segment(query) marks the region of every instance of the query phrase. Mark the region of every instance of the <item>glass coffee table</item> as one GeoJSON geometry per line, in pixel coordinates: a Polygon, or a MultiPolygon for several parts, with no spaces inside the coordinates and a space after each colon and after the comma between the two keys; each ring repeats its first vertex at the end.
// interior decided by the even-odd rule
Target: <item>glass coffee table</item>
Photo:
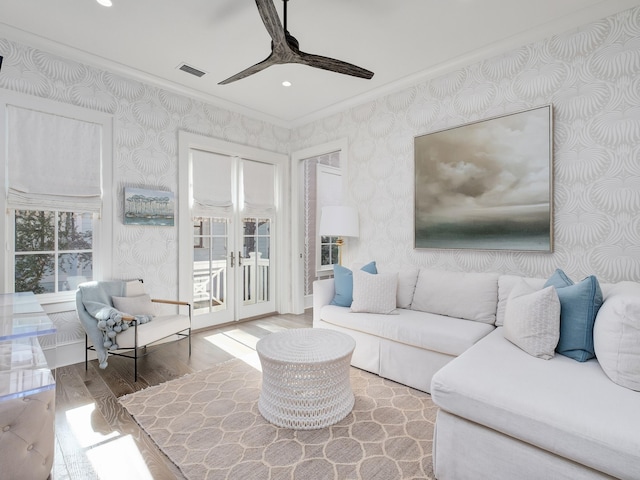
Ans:
{"type": "Polygon", "coordinates": [[[299,430],[307,430],[323,428],[337,423],[350,413],[355,401],[350,382],[350,363],[355,345],[353,338],[340,332],[319,328],[302,328],[273,333],[261,339],[256,346],[262,367],[262,387],[258,405],[259,411],[266,420],[277,426],[299,430]]]}

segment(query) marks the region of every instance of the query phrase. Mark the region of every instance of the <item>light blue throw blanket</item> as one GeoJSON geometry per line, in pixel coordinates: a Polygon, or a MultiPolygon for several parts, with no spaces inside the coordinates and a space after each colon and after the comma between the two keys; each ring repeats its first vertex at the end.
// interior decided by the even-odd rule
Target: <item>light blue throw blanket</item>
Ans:
{"type": "Polygon", "coordinates": [[[123,314],[113,307],[111,297],[116,296],[124,296],[126,282],[122,281],[102,281],[100,282],[87,282],[79,285],[76,297],[77,310],[82,324],[94,346],[98,357],[100,369],[107,368],[108,350],[118,350],[117,333],[126,330],[137,323],[142,324],[151,321],[152,315],[134,315],[135,320],[130,323],[122,320],[123,314]]]}

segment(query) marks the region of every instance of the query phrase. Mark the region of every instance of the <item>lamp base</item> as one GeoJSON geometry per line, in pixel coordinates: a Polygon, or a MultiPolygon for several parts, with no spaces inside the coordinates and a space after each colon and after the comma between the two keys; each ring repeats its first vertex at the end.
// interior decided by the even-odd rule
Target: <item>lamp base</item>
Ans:
{"type": "Polygon", "coordinates": [[[339,257],[339,265],[342,266],[342,248],[344,244],[344,240],[342,237],[338,237],[338,238],[335,243],[338,247],[339,257]]]}

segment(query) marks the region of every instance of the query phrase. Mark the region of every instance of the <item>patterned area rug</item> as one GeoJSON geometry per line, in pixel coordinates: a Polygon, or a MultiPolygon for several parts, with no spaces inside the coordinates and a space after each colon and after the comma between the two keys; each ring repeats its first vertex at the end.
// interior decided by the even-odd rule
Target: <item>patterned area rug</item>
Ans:
{"type": "Polygon", "coordinates": [[[351,381],[356,399],[353,411],[342,421],[330,427],[317,430],[298,431],[274,426],[263,419],[257,408],[262,374],[239,359],[235,359],[202,371],[122,397],[120,401],[158,446],[181,470],[188,479],[262,480],[379,479],[433,479],[432,462],[432,437],[437,408],[428,394],[395,383],[351,367],[351,381]]]}

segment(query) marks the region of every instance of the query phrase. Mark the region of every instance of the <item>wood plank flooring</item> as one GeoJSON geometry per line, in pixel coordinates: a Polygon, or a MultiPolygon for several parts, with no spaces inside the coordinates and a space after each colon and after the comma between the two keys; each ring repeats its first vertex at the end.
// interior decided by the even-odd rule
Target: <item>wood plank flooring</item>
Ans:
{"type": "Polygon", "coordinates": [[[82,363],[59,368],[56,373],[56,452],[51,480],[131,479],[142,480],[184,479],[175,465],[162,453],[118,402],[118,397],[201,370],[236,357],[255,356],[255,343],[269,333],[294,328],[312,327],[312,313],[309,309],[304,315],[277,315],[196,332],[192,336],[192,355],[188,355],[187,339],[149,348],[149,354],[138,361],[138,382],[133,382],[133,360],[111,356],[107,369],[100,369],[96,360],[90,361],[88,371],[82,363]]]}

